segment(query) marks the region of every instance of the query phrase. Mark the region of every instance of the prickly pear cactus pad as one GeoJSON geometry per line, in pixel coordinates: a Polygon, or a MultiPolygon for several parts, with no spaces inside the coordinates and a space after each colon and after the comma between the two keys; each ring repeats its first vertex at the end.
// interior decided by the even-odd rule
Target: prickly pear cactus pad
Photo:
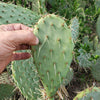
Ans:
{"type": "MultiPolygon", "coordinates": [[[[39,91],[39,79],[37,73],[37,72],[34,65],[33,64],[33,59],[32,57],[26,60],[22,60],[18,61],[20,60],[12,62],[12,76],[16,85],[27,100],[38,100],[38,97],[41,95],[39,91]]],[[[25,52],[24,50],[23,52],[25,52]]]]}
{"type": "Polygon", "coordinates": [[[79,18],[75,17],[71,20],[71,26],[70,24],[72,36],[74,43],[76,41],[79,35],[79,24],[78,19],[79,18]]]}
{"type": "Polygon", "coordinates": [[[22,7],[11,4],[1,3],[0,1],[0,25],[3,24],[19,23],[26,24],[24,25],[30,26],[34,25],[38,20],[40,17],[39,15],[27,9],[23,8],[22,7]]]}
{"type": "Polygon", "coordinates": [[[32,47],[32,53],[34,60],[34,62],[36,66],[42,82],[46,91],[46,95],[47,93],[48,97],[50,97],[54,96],[57,90],[60,86],[60,85],[63,81],[63,80],[68,72],[68,67],[70,66],[72,59],[73,44],[72,41],[71,31],[67,26],[63,19],[53,14],[49,14],[39,20],[37,24],[34,29],[34,34],[38,37],[40,42],[38,46],[36,46],[32,47]]]}
{"type": "Polygon", "coordinates": [[[100,88],[96,87],[90,87],[92,88],[88,88],[78,94],[73,100],[100,100],[100,88]]]}

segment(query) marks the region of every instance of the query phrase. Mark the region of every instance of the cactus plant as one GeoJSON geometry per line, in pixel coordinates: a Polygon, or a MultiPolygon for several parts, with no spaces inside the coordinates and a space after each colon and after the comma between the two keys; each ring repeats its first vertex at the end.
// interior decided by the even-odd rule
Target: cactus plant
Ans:
{"type": "Polygon", "coordinates": [[[91,58],[91,54],[86,52],[83,52],[83,49],[79,49],[79,51],[80,55],[78,56],[77,57],[78,62],[80,67],[86,68],[90,68],[91,65],[92,67],[92,62],[88,60],[91,58]]]}
{"type": "Polygon", "coordinates": [[[74,43],[76,41],[79,35],[79,24],[78,19],[79,18],[75,17],[71,20],[71,26],[70,24],[72,36],[74,43]]]}
{"type": "Polygon", "coordinates": [[[0,84],[0,100],[5,100],[5,98],[7,98],[11,97],[14,93],[14,91],[15,87],[11,85],[7,84],[0,84]]]}
{"type": "Polygon", "coordinates": [[[38,14],[31,11],[27,9],[23,8],[22,7],[11,4],[1,3],[0,1],[0,25],[3,24],[17,23],[21,23],[27,25],[27,26],[31,26],[35,24],[38,20],[40,17],[38,14]]]}
{"type": "Polygon", "coordinates": [[[99,100],[100,98],[100,88],[98,87],[90,87],[92,88],[88,88],[84,90],[78,94],[77,95],[73,100],[99,100]]]}
{"type": "Polygon", "coordinates": [[[37,68],[37,70],[39,74],[44,87],[46,91],[47,96],[50,98],[54,96],[57,90],[60,86],[60,85],[63,81],[63,80],[68,72],[68,67],[70,66],[72,59],[73,44],[72,39],[71,32],[70,28],[69,30],[65,22],[59,17],[55,15],[51,14],[49,14],[42,18],[38,21],[37,25],[35,25],[34,30],[34,34],[38,37],[40,42],[38,46],[36,46],[32,47],[32,53],[34,60],[34,62],[37,68]]]}
{"type": "MultiPolygon", "coordinates": [[[[40,90],[39,91],[40,87],[39,88],[40,84],[39,86],[39,80],[35,66],[33,64],[33,59],[32,57],[26,60],[24,60],[16,61],[12,62],[12,76],[16,85],[27,100],[38,100],[39,96],[40,98],[41,93],[39,92],[40,90]]],[[[21,52],[25,52],[27,51],[23,51],[21,52]]]]}

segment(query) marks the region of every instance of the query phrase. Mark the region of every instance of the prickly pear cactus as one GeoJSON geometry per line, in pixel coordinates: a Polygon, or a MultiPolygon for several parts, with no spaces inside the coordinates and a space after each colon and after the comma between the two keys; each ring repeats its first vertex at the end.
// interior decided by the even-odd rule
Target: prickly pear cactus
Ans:
{"type": "Polygon", "coordinates": [[[22,7],[11,4],[1,3],[0,1],[0,25],[3,24],[17,23],[21,23],[27,25],[27,26],[31,26],[35,24],[38,20],[40,17],[39,15],[27,9],[23,8],[22,7]]]}
{"type": "Polygon", "coordinates": [[[94,64],[91,68],[91,72],[93,77],[98,81],[100,81],[100,57],[98,60],[97,58],[96,64],[94,64]]]}
{"type": "MultiPolygon", "coordinates": [[[[31,58],[24,60],[16,61],[12,62],[12,76],[16,85],[27,100],[38,100],[38,99],[40,96],[41,95],[39,91],[40,91],[39,88],[40,90],[39,85],[40,87],[39,82],[39,80],[35,66],[33,64],[33,59],[31,56],[31,58]]],[[[21,52],[25,52],[27,51],[23,51],[21,52]]]]}
{"type": "Polygon", "coordinates": [[[40,42],[38,46],[36,46],[32,47],[32,53],[34,60],[34,62],[37,68],[37,70],[39,74],[44,87],[46,91],[47,96],[50,98],[54,96],[57,90],[60,86],[60,85],[63,81],[63,80],[68,72],[68,67],[70,66],[72,59],[73,44],[72,41],[71,30],[69,29],[68,28],[65,22],[59,17],[55,15],[51,14],[49,14],[40,19],[37,24],[34,28],[34,34],[38,37],[40,42]]]}
{"type": "Polygon", "coordinates": [[[100,41],[100,16],[99,16],[96,24],[96,28],[97,34],[99,38],[100,41]]]}
{"type": "Polygon", "coordinates": [[[7,84],[0,84],[0,100],[5,100],[5,98],[10,98],[14,93],[14,91],[15,87],[11,85],[7,84]]]}
{"type": "Polygon", "coordinates": [[[79,24],[78,19],[79,18],[75,17],[71,20],[71,26],[70,24],[72,36],[74,43],[76,41],[79,35],[79,24]]]}
{"type": "Polygon", "coordinates": [[[92,88],[88,88],[78,94],[77,95],[73,100],[99,100],[100,98],[100,88],[98,87],[90,87],[92,88]]]}

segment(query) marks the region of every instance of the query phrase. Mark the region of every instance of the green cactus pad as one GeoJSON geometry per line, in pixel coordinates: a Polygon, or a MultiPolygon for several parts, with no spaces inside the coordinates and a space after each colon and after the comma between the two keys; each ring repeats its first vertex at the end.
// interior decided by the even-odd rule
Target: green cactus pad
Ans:
{"type": "Polygon", "coordinates": [[[98,81],[100,81],[100,57],[98,60],[97,58],[96,64],[94,64],[91,68],[91,72],[93,77],[98,81]]]}
{"type": "MultiPolygon", "coordinates": [[[[21,92],[27,100],[38,100],[38,97],[41,95],[39,91],[40,87],[39,89],[39,80],[35,66],[33,64],[33,59],[31,56],[31,58],[24,60],[20,60],[12,62],[12,75],[16,85],[20,90],[21,92]]],[[[23,52],[25,52],[24,50],[23,52]]]]}
{"type": "Polygon", "coordinates": [[[14,93],[14,91],[15,87],[11,85],[7,84],[0,84],[0,100],[5,100],[5,98],[7,98],[11,97],[14,93]]]}
{"type": "Polygon", "coordinates": [[[100,41],[100,16],[99,16],[96,24],[96,28],[97,34],[99,38],[100,41]]]}
{"type": "Polygon", "coordinates": [[[34,62],[36,66],[42,82],[46,91],[46,95],[47,93],[48,97],[50,97],[54,96],[57,90],[60,86],[60,85],[63,81],[64,78],[66,78],[66,74],[68,73],[68,67],[70,66],[72,59],[73,44],[72,41],[71,30],[69,29],[68,28],[64,20],[57,16],[52,14],[49,14],[40,19],[34,29],[34,34],[38,37],[40,42],[38,46],[36,46],[32,47],[32,53],[34,60],[34,62]]]}
{"type": "Polygon", "coordinates": [[[96,87],[90,87],[92,88],[88,88],[78,94],[73,100],[100,100],[100,88],[96,87]]]}
{"type": "Polygon", "coordinates": [[[11,4],[1,3],[0,1],[0,25],[4,24],[19,23],[26,24],[24,25],[30,26],[34,25],[38,20],[40,17],[39,15],[27,9],[23,8],[22,7],[11,4]]]}
{"type": "Polygon", "coordinates": [[[71,29],[71,30],[73,41],[76,41],[79,35],[79,24],[78,19],[79,18],[75,17],[71,20],[71,27],[70,25],[71,29]]]}
{"type": "Polygon", "coordinates": [[[80,55],[78,56],[77,57],[78,62],[80,67],[86,68],[90,68],[92,65],[92,63],[89,59],[91,58],[91,54],[86,52],[84,54],[83,49],[79,49],[79,51],[80,55]]]}

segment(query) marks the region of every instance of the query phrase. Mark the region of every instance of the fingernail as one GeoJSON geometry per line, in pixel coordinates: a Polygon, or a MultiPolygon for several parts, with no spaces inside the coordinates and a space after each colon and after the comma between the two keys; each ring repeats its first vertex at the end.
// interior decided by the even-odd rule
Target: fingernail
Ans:
{"type": "Polygon", "coordinates": [[[38,44],[39,42],[39,40],[36,36],[36,42],[34,43],[38,44]]]}

